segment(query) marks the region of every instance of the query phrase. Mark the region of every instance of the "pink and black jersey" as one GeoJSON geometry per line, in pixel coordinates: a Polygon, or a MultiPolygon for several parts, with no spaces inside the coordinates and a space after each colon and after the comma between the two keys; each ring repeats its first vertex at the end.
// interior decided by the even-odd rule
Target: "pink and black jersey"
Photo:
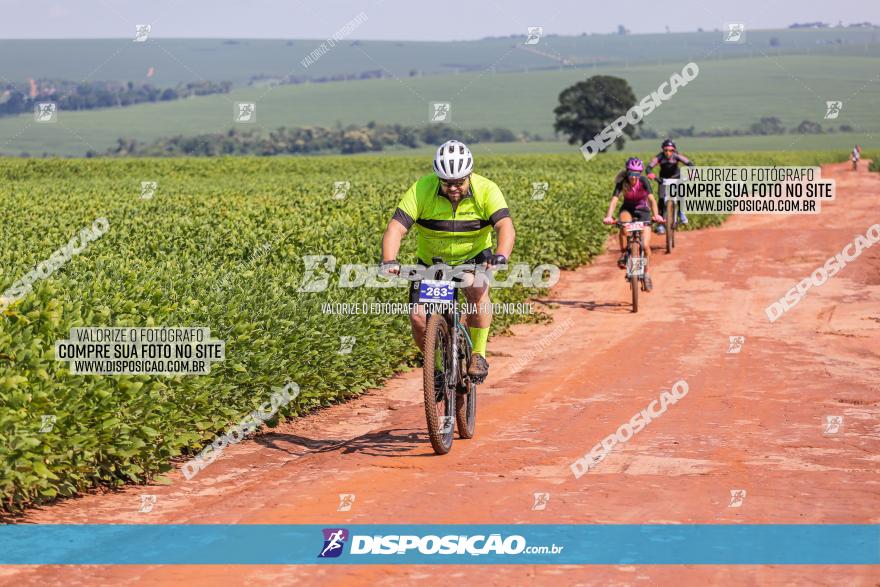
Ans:
{"type": "Polygon", "coordinates": [[[647,167],[648,172],[658,165],[660,166],[660,172],[659,177],[664,179],[680,177],[679,162],[691,167],[695,164],[686,157],[676,152],[667,157],[662,151],[650,161],[647,167]]]}
{"type": "Polygon", "coordinates": [[[650,209],[648,197],[652,192],[651,186],[646,176],[640,176],[639,180],[632,189],[627,180],[625,172],[623,172],[617,176],[615,184],[614,196],[623,196],[623,209],[650,209]]]}

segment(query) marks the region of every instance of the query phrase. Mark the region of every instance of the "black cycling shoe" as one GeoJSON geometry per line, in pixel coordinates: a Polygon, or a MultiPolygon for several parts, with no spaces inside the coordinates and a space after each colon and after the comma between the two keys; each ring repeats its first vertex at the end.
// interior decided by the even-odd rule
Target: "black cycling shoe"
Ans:
{"type": "Polygon", "coordinates": [[[617,262],[618,267],[622,269],[626,268],[626,255],[622,253],[617,262]]]}
{"type": "Polygon", "coordinates": [[[650,292],[652,290],[653,286],[651,278],[648,274],[645,274],[643,279],[644,281],[645,290],[646,292],[650,292]]]}
{"type": "Polygon", "coordinates": [[[481,354],[473,353],[471,359],[471,363],[468,371],[468,375],[474,383],[478,384],[482,382],[486,377],[488,375],[489,365],[487,361],[481,354]]]}

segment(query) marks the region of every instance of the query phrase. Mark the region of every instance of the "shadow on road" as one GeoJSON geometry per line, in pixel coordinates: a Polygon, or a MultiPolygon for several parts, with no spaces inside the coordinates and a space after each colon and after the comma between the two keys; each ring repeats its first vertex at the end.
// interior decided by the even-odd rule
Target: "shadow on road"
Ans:
{"type": "Polygon", "coordinates": [[[284,451],[291,455],[304,456],[311,454],[339,451],[343,454],[360,453],[373,456],[426,456],[433,455],[427,433],[422,431],[417,432],[412,430],[393,429],[372,431],[348,440],[314,439],[292,434],[275,433],[265,434],[254,440],[267,448],[284,451]],[[426,450],[425,455],[413,454],[413,450],[421,447],[426,450]]]}
{"type": "Polygon", "coordinates": [[[573,300],[552,300],[553,304],[572,307],[581,308],[591,311],[597,311],[616,314],[630,313],[632,305],[628,302],[605,302],[573,300]]]}

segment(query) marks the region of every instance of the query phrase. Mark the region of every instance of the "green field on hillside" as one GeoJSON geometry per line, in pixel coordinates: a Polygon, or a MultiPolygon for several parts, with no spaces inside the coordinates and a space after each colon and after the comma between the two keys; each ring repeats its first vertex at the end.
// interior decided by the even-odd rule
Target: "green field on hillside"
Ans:
{"type": "MultiPolygon", "coordinates": [[[[808,146],[820,142],[824,149],[839,151],[844,154],[849,153],[855,144],[867,145],[872,144],[870,135],[856,133],[835,133],[815,136],[807,135],[787,135],[695,138],[685,137],[676,140],[681,151],[689,155],[694,152],[753,151],[801,151],[808,150],[808,146]]],[[[562,141],[542,141],[525,143],[486,143],[472,145],[472,150],[477,156],[501,154],[557,154],[577,152],[577,147],[562,141]]],[[[650,158],[660,150],[660,139],[644,139],[627,142],[623,154],[650,158]]],[[[391,156],[411,156],[425,158],[433,155],[436,150],[433,146],[425,146],[416,149],[396,150],[386,153],[391,156]]],[[[612,150],[608,156],[612,158],[617,151],[612,150]]]]}
{"type": "Polygon", "coordinates": [[[796,53],[880,56],[880,29],[771,30],[747,31],[744,44],[723,43],[721,31],[633,35],[599,34],[558,37],[549,28],[539,45],[524,47],[524,36],[467,41],[439,42],[395,41],[357,41],[358,31],[340,42],[307,69],[299,62],[319,46],[324,39],[304,40],[204,39],[162,39],[161,23],[153,28],[153,37],[141,44],[128,39],[59,40],[0,40],[0,77],[16,82],[37,78],[144,81],[148,68],[156,69],[150,82],[164,87],[203,79],[246,84],[253,75],[263,74],[272,76],[309,75],[313,78],[381,69],[405,79],[413,69],[428,74],[482,70],[494,66],[497,71],[514,71],[559,65],[564,60],[574,64],[654,63],[796,53]],[[777,38],[780,46],[770,46],[770,39],[777,38]]]}
{"type": "MultiPolygon", "coordinates": [[[[165,136],[220,132],[233,126],[234,102],[256,102],[257,122],[247,126],[267,131],[282,126],[361,124],[371,121],[416,125],[427,124],[431,101],[449,101],[452,105],[452,125],[462,129],[493,125],[536,133],[552,139],[553,108],[562,89],[597,72],[627,78],[638,97],[647,95],[683,65],[673,64],[505,73],[466,74],[429,77],[238,89],[229,94],[113,109],[60,113],[57,124],[37,124],[31,115],[0,119],[0,152],[83,156],[90,149],[101,153],[122,137],[148,141],[165,136]]],[[[695,126],[697,130],[745,128],[762,117],[777,116],[789,129],[807,118],[824,126],[848,124],[861,132],[864,145],[880,131],[878,57],[797,55],[700,61],[700,75],[649,116],[644,125],[664,135],[672,128],[695,126]],[[842,100],[844,109],[836,120],[825,121],[825,101],[842,100]]],[[[824,149],[828,141],[838,141],[834,135],[787,135],[778,137],[749,137],[730,139],[731,148],[763,149],[750,143],[769,141],[767,148],[824,149]]]]}

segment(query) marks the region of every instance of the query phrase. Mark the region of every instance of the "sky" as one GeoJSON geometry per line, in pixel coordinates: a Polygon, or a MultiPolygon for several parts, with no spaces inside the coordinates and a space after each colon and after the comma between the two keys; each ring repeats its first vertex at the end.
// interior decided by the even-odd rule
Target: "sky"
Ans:
{"type": "Polygon", "coordinates": [[[832,24],[870,21],[880,25],[880,0],[850,0],[842,3],[825,0],[690,0],[610,2],[603,0],[446,0],[438,3],[421,0],[65,0],[0,0],[0,39],[21,38],[131,38],[137,24],[150,24],[152,37],[326,39],[362,12],[367,18],[351,35],[351,39],[378,40],[469,40],[525,33],[529,26],[544,26],[544,34],[613,33],[621,23],[634,33],[677,32],[723,28],[725,23],[743,23],[754,29],[783,28],[794,22],[824,21],[832,24]]]}

